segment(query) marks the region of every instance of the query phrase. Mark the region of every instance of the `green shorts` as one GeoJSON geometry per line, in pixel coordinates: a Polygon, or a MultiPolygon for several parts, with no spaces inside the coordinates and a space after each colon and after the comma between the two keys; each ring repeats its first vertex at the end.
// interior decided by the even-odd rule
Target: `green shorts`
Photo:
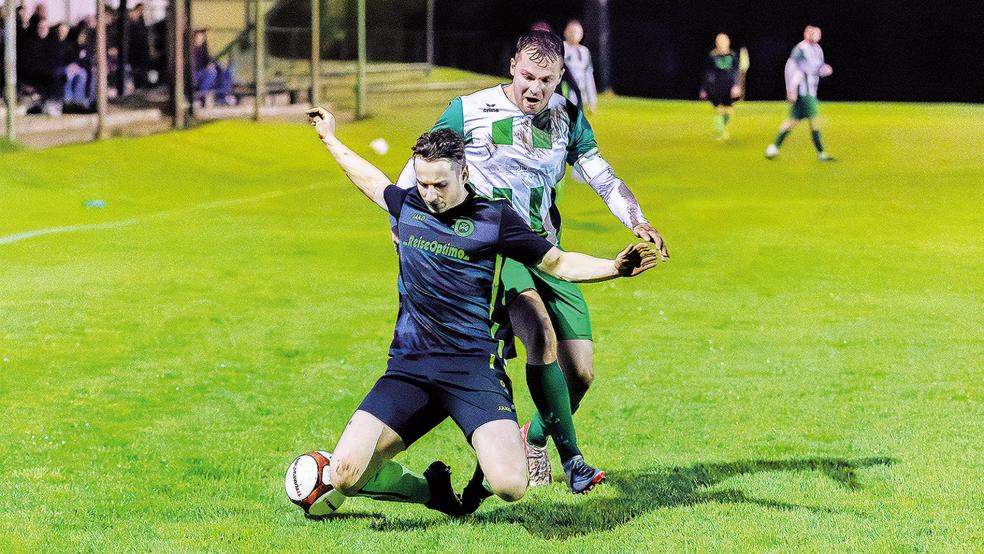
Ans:
{"type": "Polygon", "coordinates": [[[576,284],[557,279],[534,268],[525,266],[514,260],[506,258],[503,263],[501,277],[506,304],[510,303],[523,291],[532,289],[536,290],[543,301],[550,317],[558,340],[593,339],[587,304],[579,288],[576,284]]]}
{"type": "Polygon", "coordinates": [[[799,96],[796,102],[790,107],[790,118],[798,120],[815,118],[818,114],[818,109],[819,103],[816,96],[799,96]]]}

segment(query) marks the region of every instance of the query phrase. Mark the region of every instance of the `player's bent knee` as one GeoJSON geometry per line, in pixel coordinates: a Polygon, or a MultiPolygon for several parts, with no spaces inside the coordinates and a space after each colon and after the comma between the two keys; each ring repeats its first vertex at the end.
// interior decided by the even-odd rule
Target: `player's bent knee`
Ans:
{"type": "MultiPolygon", "coordinates": [[[[523,479],[518,476],[514,476],[509,478],[496,480],[496,482],[490,482],[491,487],[494,494],[501,499],[507,502],[514,502],[520,500],[525,494],[527,487],[528,479],[523,479]]],[[[525,477],[525,473],[521,477],[525,477]]]]}
{"type": "Polygon", "coordinates": [[[556,336],[548,320],[545,325],[543,322],[528,335],[528,344],[524,341],[524,346],[527,350],[528,358],[528,362],[538,364],[549,363],[556,359],[557,343],[556,336]]]}
{"type": "Polygon", "coordinates": [[[362,471],[354,464],[349,463],[344,459],[334,458],[331,463],[331,485],[345,496],[355,496],[359,489],[358,482],[362,475],[362,471]]]}
{"type": "Polygon", "coordinates": [[[595,375],[592,368],[590,367],[579,368],[577,375],[579,379],[586,388],[591,386],[595,378],[595,375]]]}
{"type": "Polygon", "coordinates": [[[552,363],[556,358],[557,352],[557,339],[552,323],[540,297],[534,291],[525,291],[514,300],[509,309],[509,315],[513,325],[514,332],[523,344],[527,352],[527,361],[532,364],[552,363]]]}

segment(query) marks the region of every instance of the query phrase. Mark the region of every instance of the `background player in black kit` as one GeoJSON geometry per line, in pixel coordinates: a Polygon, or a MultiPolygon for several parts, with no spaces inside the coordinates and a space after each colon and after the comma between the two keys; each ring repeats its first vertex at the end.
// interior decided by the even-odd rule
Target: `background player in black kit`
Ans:
{"type": "Polygon", "coordinates": [[[715,108],[715,124],[717,135],[716,139],[720,141],[728,140],[729,136],[727,126],[734,111],[733,102],[743,94],[739,81],[740,70],[739,57],[731,48],[730,38],[725,33],[719,33],[715,39],[715,48],[708,54],[707,67],[704,73],[699,94],[701,99],[709,100],[715,108]]]}

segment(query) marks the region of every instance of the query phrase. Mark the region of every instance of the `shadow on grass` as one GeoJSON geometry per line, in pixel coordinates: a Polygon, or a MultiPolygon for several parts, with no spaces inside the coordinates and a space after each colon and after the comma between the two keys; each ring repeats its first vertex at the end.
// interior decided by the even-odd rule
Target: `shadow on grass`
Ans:
{"type": "MultiPolygon", "coordinates": [[[[586,501],[574,503],[532,499],[479,512],[470,520],[479,523],[499,524],[504,523],[521,525],[534,535],[549,539],[564,539],[611,529],[629,522],[636,517],[661,508],[687,506],[711,502],[758,505],[778,510],[807,510],[820,513],[839,513],[835,509],[786,503],[773,500],[750,497],[737,490],[708,491],[707,489],[735,476],[771,472],[794,472],[815,471],[823,474],[848,490],[858,490],[862,488],[857,475],[858,470],[875,466],[888,466],[896,463],[893,458],[877,457],[852,460],[837,458],[816,458],[781,460],[749,460],[715,464],[698,464],[688,467],[659,468],[640,470],[619,471],[611,473],[603,486],[615,488],[615,496],[589,496],[586,501]]],[[[374,529],[384,531],[403,531],[425,529],[451,520],[410,520],[386,518],[372,523],[374,529]]]]}

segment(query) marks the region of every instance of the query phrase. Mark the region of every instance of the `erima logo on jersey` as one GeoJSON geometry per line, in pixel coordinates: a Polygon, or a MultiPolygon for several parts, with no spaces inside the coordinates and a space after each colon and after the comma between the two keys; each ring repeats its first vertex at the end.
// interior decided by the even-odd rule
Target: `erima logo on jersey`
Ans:
{"type": "Polygon", "coordinates": [[[456,247],[449,243],[442,243],[436,240],[429,241],[413,235],[410,235],[406,240],[402,241],[401,245],[464,261],[470,261],[470,256],[462,249],[456,247]]]}
{"type": "Polygon", "coordinates": [[[486,107],[481,109],[482,112],[489,113],[496,113],[500,111],[499,108],[497,108],[495,104],[486,103],[486,107]]]}

